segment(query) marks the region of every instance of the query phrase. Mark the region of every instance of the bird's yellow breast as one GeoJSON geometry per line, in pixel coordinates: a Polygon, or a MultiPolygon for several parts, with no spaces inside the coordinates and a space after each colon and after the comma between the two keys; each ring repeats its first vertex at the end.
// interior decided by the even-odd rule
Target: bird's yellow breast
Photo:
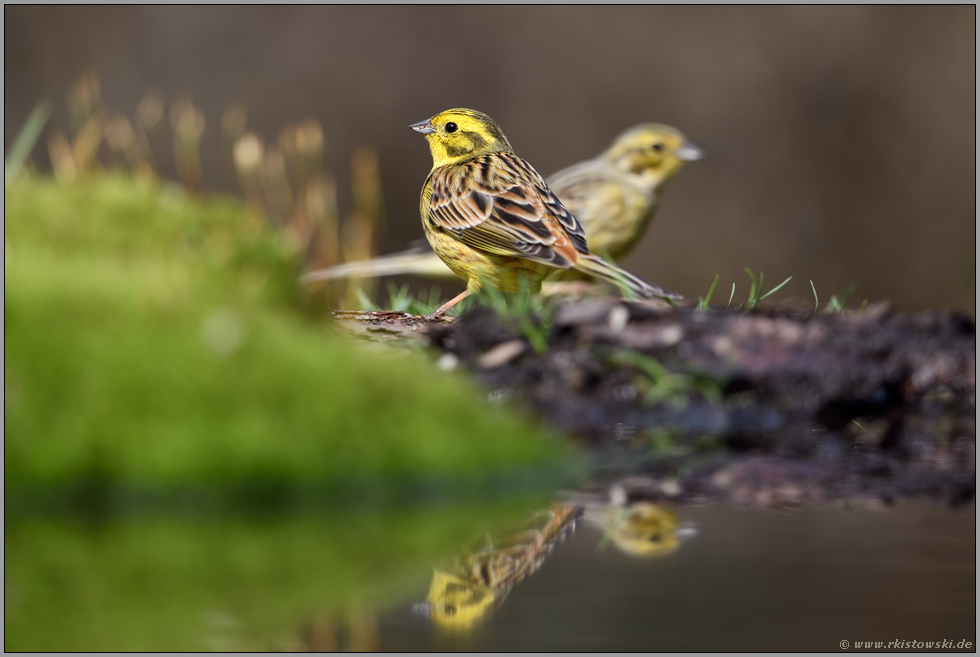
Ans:
{"type": "Polygon", "coordinates": [[[429,220],[429,211],[432,193],[432,174],[421,191],[420,213],[426,238],[435,252],[448,268],[467,283],[467,288],[473,293],[479,291],[485,283],[497,289],[507,292],[516,292],[528,287],[535,288],[553,269],[545,265],[521,258],[510,256],[503,256],[472,248],[442,230],[429,220]]]}

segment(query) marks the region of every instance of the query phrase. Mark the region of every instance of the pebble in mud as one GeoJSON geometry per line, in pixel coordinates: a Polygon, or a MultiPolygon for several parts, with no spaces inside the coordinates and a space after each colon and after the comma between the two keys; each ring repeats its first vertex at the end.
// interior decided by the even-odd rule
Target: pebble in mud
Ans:
{"type": "Polygon", "coordinates": [[[480,367],[484,369],[492,369],[500,367],[510,362],[525,352],[528,347],[527,343],[521,340],[510,340],[497,345],[478,358],[477,362],[480,367]]]}
{"type": "Polygon", "coordinates": [[[624,306],[618,305],[610,311],[608,318],[608,327],[614,332],[620,332],[627,326],[629,319],[629,312],[624,306]]]}
{"type": "Polygon", "coordinates": [[[624,384],[615,387],[612,394],[613,398],[618,401],[633,401],[638,396],[638,390],[633,384],[624,384]]]}
{"type": "Polygon", "coordinates": [[[437,362],[438,369],[445,371],[450,371],[455,369],[459,362],[458,357],[452,353],[446,352],[441,356],[437,362]]]}

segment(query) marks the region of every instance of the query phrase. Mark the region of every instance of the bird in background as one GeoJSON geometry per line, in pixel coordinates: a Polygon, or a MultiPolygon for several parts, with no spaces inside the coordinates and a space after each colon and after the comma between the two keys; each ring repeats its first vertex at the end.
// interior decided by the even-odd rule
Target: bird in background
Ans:
{"type": "Polygon", "coordinates": [[[585,228],[590,249],[597,253],[605,254],[618,261],[627,256],[639,243],[652,220],[668,182],[689,162],[703,158],[703,151],[689,142],[678,129],[663,124],[650,123],[635,126],[620,134],[610,147],[598,157],[563,169],[548,179],[549,185],[585,228]]]}
{"type": "Polygon", "coordinates": [[[467,296],[487,285],[507,293],[526,288],[539,289],[542,280],[557,270],[573,270],[615,283],[628,294],[644,297],[683,298],[676,293],[654,285],[590,252],[582,226],[551,190],[541,175],[525,160],[517,156],[501,129],[488,115],[470,109],[450,109],[409,127],[426,137],[434,163],[423,188],[420,203],[423,230],[434,251],[449,268],[467,283],[467,289],[432,313],[429,318],[438,318],[467,296]]]}
{"type": "MultiPolygon", "coordinates": [[[[559,171],[546,180],[548,185],[584,229],[590,250],[618,261],[627,256],[640,241],[651,223],[668,182],[689,162],[701,159],[704,153],[688,141],[678,129],[664,124],[647,123],[635,126],[621,133],[603,154],[559,171]]],[[[443,263],[426,240],[420,240],[413,247],[397,253],[308,272],[303,279],[308,282],[348,278],[371,278],[379,276],[413,274],[431,277],[456,277],[455,273],[443,263]]]]}

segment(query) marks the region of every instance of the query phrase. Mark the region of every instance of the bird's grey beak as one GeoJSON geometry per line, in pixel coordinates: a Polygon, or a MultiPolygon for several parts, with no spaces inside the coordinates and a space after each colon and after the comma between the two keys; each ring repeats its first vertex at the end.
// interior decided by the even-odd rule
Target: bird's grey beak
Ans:
{"type": "Polygon", "coordinates": [[[704,156],[704,151],[695,145],[688,143],[684,143],[680,148],[675,151],[678,158],[685,161],[696,161],[702,159],[704,156]]]}
{"type": "Polygon", "coordinates": [[[419,133],[425,135],[431,134],[435,132],[435,128],[431,125],[430,120],[426,120],[410,125],[409,127],[419,133]]]}

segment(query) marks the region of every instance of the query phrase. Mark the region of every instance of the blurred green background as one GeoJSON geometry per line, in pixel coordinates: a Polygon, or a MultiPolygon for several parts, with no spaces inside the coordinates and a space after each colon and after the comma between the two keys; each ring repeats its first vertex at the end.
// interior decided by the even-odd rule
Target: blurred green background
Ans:
{"type": "MultiPolygon", "coordinates": [[[[207,121],[201,152],[208,183],[218,181],[220,116],[235,101],[249,108],[249,127],[272,140],[283,125],[312,116],[324,125],[327,169],[337,172],[341,207],[349,205],[348,162],[354,148],[370,145],[377,150],[388,218],[383,251],[395,251],[422,234],[417,212],[418,193],[430,164],[426,147],[406,126],[448,107],[467,106],[486,111],[500,123],[517,150],[545,175],[598,153],[623,129],[638,122],[659,121],[676,125],[707,152],[707,159],[688,167],[673,183],[650,235],[624,264],[639,274],[693,298],[704,294],[717,272],[723,285],[748,285],[742,267],[766,271],[769,281],[794,276],[785,293],[808,297],[811,278],[824,299],[853,281],[857,300],[887,298],[907,310],[954,306],[973,311],[975,296],[975,6],[941,7],[482,7],[144,7],[4,7],[5,150],[37,100],[47,98],[55,108],[52,125],[66,127],[65,90],[86,70],[99,73],[106,106],[131,115],[143,93],[156,87],[169,97],[185,92],[203,108],[207,121]]],[[[39,146],[34,160],[46,167],[47,152],[39,146]]]]}

